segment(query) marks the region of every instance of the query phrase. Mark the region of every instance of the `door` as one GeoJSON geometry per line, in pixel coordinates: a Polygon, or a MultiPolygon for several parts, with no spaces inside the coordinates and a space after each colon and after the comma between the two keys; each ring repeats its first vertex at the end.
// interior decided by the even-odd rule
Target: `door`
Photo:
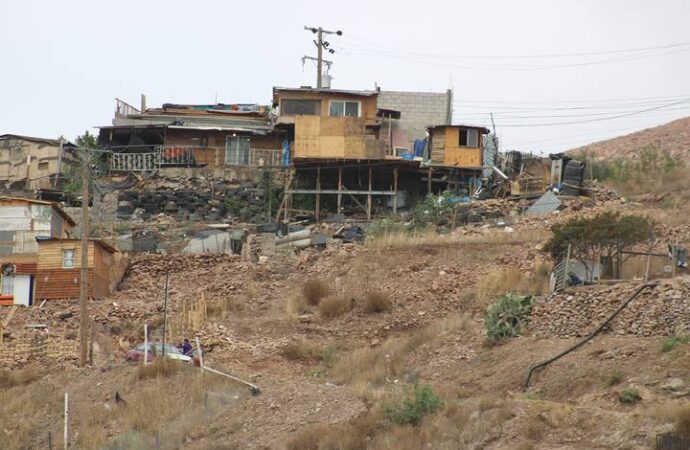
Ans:
{"type": "Polygon", "coordinates": [[[31,302],[31,275],[14,275],[14,305],[30,306],[31,302]]]}

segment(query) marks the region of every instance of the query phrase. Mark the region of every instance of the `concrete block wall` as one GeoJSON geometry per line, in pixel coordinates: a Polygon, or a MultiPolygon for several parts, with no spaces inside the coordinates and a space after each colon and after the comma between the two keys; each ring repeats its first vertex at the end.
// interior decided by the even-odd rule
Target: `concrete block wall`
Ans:
{"type": "MultiPolygon", "coordinates": [[[[449,103],[453,99],[448,93],[391,91],[380,91],[378,98],[378,107],[400,111],[402,117],[397,121],[393,121],[394,146],[404,146],[411,149],[415,139],[423,139],[426,135],[426,127],[430,125],[448,124],[453,121],[448,118],[449,103]]],[[[386,131],[383,126],[382,133],[386,131]]]]}

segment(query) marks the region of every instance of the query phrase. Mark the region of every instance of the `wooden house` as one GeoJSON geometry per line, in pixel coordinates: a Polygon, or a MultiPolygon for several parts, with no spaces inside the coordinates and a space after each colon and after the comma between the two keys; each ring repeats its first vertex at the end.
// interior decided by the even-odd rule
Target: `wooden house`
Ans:
{"type": "Polygon", "coordinates": [[[463,125],[441,125],[428,127],[429,137],[430,160],[432,165],[436,166],[466,168],[481,168],[483,165],[483,145],[484,135],[488,134],[489,130],[483,127],[463,125]]]}
{"type": "MultiPolygon", "coordinates": [[[[45,201],[12,197],[0,197],[0,305],[32,305],[36,300],[64,298],[77,298],[79,294],[80,264],[80,241],[72,238],[72,229],[76,224],[58,204],[45,201]]],[[[124,274],[127,262],[125,256],[107,243],[95,240],[89,243],[89,267],[90,297],[99,298],[114,290],[124,274]]]]}
{"type": "Polygon", "coordinates": [[[273,89],[273,104],[278,109],[277,126],[287,130],[291,138],[292,157],[294,161],[302,159],[331,159],[335,160],[356,159],[384,159],[386,155],[386,147],[379,137],[381,121],[377,114],[377,101],[378,91],[366,91],[302,88],[277,88],[273,89]]]}
{"type": "MultiPolygon", "coordinates": [[[[77,239],[37,239],[39,249],[35,274],[35,282],[34,297],[36,301],[56,299],[69,299],[78,298],[80,294],[81,266],[81,241],[77,239]]],[[[93,239],[88,242],[88,251],[87,255],[89,298],[99,299],[113,292],[124,274],[127,264],[126,257],[115,248],[104,241],[93,239]]]]}

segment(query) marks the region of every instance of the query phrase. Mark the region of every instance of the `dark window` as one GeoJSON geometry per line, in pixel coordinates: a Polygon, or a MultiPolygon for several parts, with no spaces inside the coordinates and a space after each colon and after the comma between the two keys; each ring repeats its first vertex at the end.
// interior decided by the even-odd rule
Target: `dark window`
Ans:
{"type": "Polygon", "coordinates": [[[479,134],[477,129],[460,128],[459,137],[459,146],[464,147],[479,148],[479,134]]]}
{"type": "Polygon", "coordinates": [[[321,100],[290,99],[283,99],[281,102],[281,115],[320,115],[321,104],[321,100]]]}

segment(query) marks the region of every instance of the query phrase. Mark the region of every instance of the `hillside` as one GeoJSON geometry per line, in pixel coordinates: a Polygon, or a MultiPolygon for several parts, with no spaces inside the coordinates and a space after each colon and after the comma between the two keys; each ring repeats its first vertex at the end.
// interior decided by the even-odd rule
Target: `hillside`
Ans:
{"type": "Polygon", "coordinates": [[[599,159],[609,160],[623,157],[628,158],[635,158],[646,148],[653,147],[670,153],[673,157],[686,163],[690,162],[690,116],[663,125],[638,131],[630,134],[582,146],[568,151],[567,154],[578,154],[584,151],[593,153],[599,159]]]}

